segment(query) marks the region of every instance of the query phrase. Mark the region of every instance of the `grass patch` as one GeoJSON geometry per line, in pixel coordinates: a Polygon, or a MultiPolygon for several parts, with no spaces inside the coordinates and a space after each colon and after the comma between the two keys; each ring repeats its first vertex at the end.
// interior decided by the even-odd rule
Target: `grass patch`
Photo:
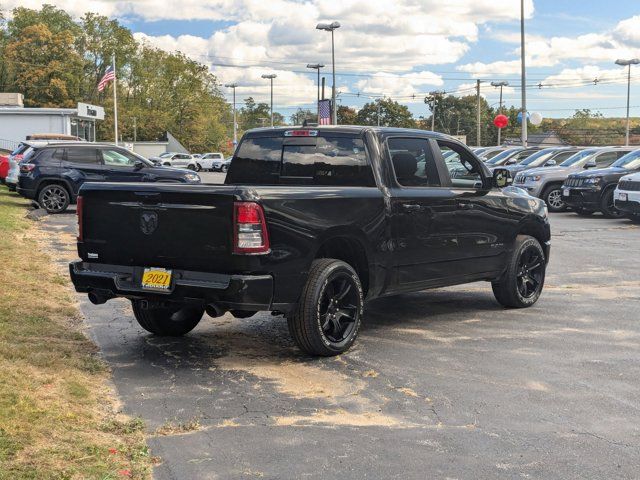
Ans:
{"type": "Polygon", "coordinates": [[[142,421],[118,415],[113,392],[109,385],[109,370],[97,355],[96,347],[81,331],[81,323],[68,282],[39,246],[35,223],[25,219],[27,203],[0,186],[0,284],[2,288],[0,295],[0,479],[95,479],[150,478],[152,460],[145,444],[142,421]]]}

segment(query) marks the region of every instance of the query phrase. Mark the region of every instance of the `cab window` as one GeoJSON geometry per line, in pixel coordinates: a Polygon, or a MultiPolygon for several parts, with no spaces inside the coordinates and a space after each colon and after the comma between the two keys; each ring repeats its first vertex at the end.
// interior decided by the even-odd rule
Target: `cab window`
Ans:
{"type": "Polygon", "coordinates": [[[446,167],[450,177],[453,188],[475,189],[482,188],[482,177],[478,169],[477,162],[473,159],[472,155],[459,145],[438,140],[437,143],[445,162],[446,167]]]}
{"type": "Polygon", "coordinates": [[[135,165],[136,161],[134,157],[117,150],[113,149],[105,149],[101,151],[104,164],[108,166],[125,167],[131,167],[135,165]]]}
{"type": "Polygon", "coordinates": [[[433,187],[441,185],[436,164],[432,152],[429,140],[422,138],[390,138],[387,142],[388,149],[396,179],[401,186],[408,187],[433,187]]]}

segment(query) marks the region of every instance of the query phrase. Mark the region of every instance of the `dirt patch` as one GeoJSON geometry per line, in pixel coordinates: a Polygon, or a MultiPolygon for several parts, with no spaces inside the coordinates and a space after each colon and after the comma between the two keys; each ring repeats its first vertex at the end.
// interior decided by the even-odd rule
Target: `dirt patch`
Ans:
{"type": "Polygon", "coordinates": [[[315,425],[338,426],[352,426],[361,427],[374,426],[397,427],[408,427],[409,425],[387,415],[377,412],[352,413],[342,409],[335,410],[321,410],[309,416],[302,416],[298,415],[278,417],[274,418],[276,426],[306,426],[315,425]]]}
{"type": "Polygon", "coordinates": [[[427,340],[430,340],[446,344],[452,344],[459,341],[465,341],[474,340],[474,338],[469,336],[459,336],[453,335],[447,336],[443,335],[439,335],[432,331],[415,328],[396,328],[392,330],[402,334],[413,335],[417,335],[427,340]]]}

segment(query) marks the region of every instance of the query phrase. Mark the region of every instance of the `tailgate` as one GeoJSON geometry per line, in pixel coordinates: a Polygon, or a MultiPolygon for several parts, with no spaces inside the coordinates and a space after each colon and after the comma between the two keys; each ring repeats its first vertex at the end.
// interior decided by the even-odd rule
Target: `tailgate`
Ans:
{"type": "Polygon", "coordinates": [[[82,259],[104,264],[159,267],[199,271],[224,272],[230,268],[232,244],[232,216],[235,187],[225,186],[165,184],[95,184],[82,189],[83,205],[83,243],[79,244],[82,259]]]}

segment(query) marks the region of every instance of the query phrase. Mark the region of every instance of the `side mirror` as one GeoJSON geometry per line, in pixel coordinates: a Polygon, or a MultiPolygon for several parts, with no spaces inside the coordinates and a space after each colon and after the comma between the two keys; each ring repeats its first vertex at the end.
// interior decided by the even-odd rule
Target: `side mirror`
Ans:
{"type": "Polygon", "coordinates": [[[517,163],[515,159],[509,159],[506,163],[506,165],[513,165],[517,163]]]}
{"type": "Polygon", "coordinates": [[[141,160],[140,162],[139,160],[134,163],[134,168],[135,170],[139,170],[145,167],[145,165],[141,160]]]}
{"type": "Polygon", "coordinates": [[[589,160],[584,166],[585,169],[594,168],[597,166],[595,159],[591,159],[593,160],[589,160]]]}
{"type": "Polygon", "coordinates": [[[493,186],[497,188],[503,188],[507,186],[511,185],[513,180],[510,175],[510,171],[503,169],[496,169],[493,173],[493,186]]]}
{"type": "Polygon", "coordinates": [[[557,164],[555,160],[551,159],[552,160],[548,160],[545,164],[545,167],[556,166],[557,164]]]}

